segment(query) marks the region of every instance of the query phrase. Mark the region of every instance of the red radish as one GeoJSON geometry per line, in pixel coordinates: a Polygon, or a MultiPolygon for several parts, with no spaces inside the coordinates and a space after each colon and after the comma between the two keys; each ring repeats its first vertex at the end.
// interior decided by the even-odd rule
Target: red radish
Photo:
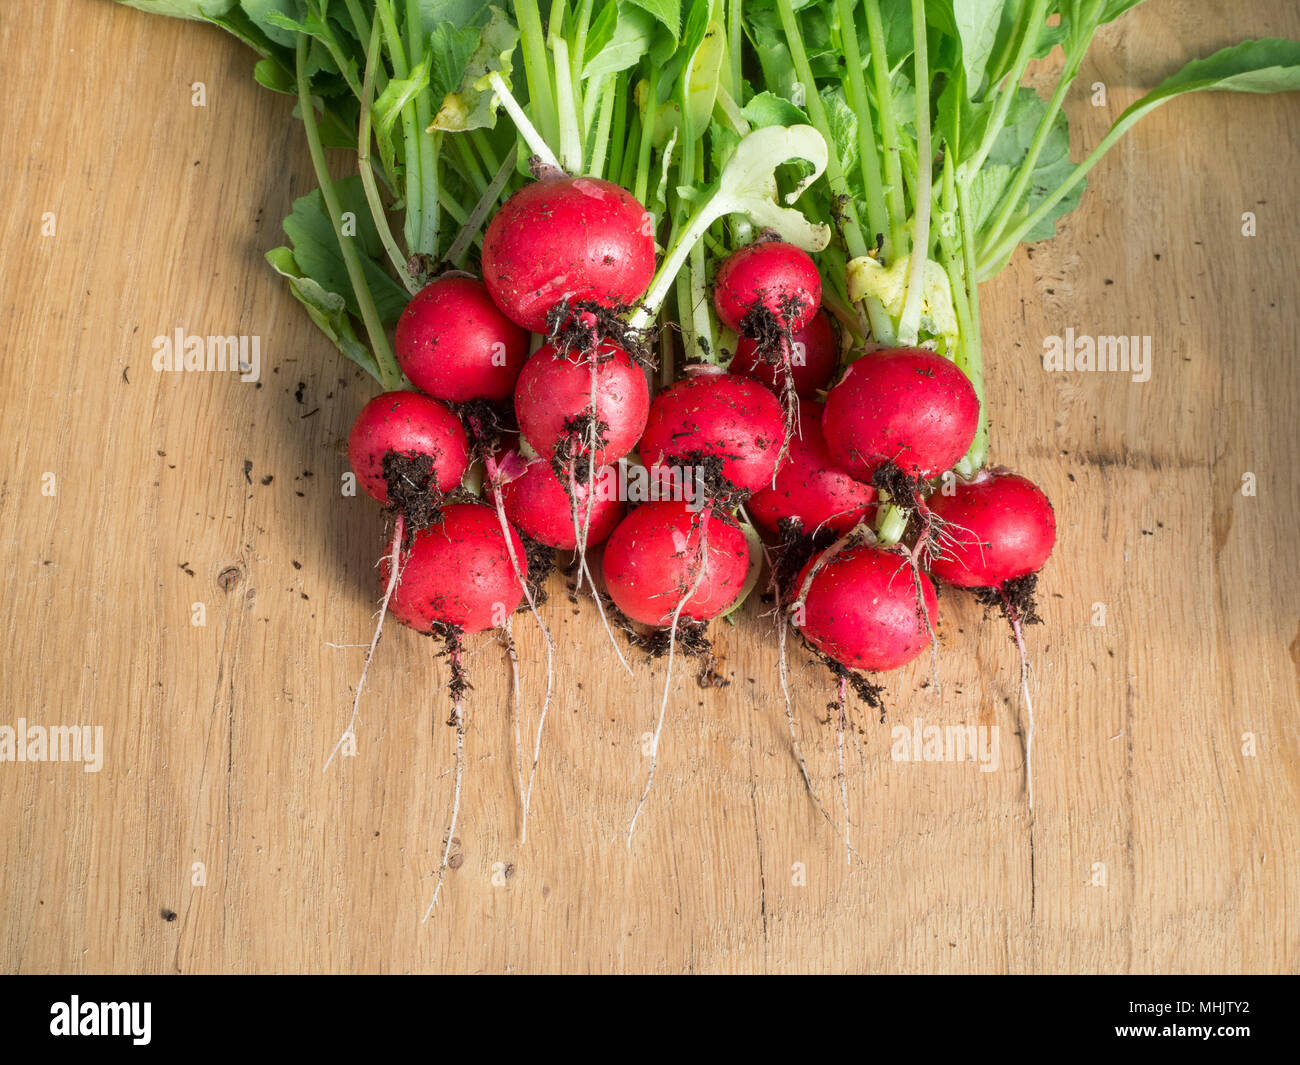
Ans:
{"type": "Polygon", "coordinates": [[[484,279],[494,301],[511,320],[532,332],[547,333],[549,312],[561,301],[591,301],[603,307],[616,308],[634,303],[649,285],[656,266],[652,223],[646,209],[627,191],[610,182],[588,177],[563,177],[540,180],[525,186],[497,210],[485,233],[482,257],[484,279]]]}
{"type": "MultiPolygon", "coordinates": [[[[413,542],[390,603],[390,612],[407,626],[427,633],[443,627],[471,634],[500,626],[515,612],[524,597],[514,564],[527,579],[527,563],[522,541],[511,527],[509,547],[493,509],[480,504],[455,504],[443,508],[441,522],[419,533],[413,542]]],[[[385,582],[389,576],[389,563],[381,567],[385,582]]]]}
{"type": "Polygon", "coordinates": [[[1053,509],[1045,494],[1029,480],[1006,470],[981,471],[971,481],[958,483],[953,494],[934,493],[927,502],[932,515],[942,523],[944,552],[930,564],[933,573],[945,582],[963,588],[996,590],[990,593],[977,592],[985,603],[999,602],[1011,628],[1020,655],[1021,689],[1026,709],[1025,760],[1028,806],[1033,810],[1032,751],[1035,729],[1028,654],[1024,634],[1024,625],[1038,620],[1032,596],[1036,575],[1048,558],[1055,544],[1056,524],[1053,509]]]}
{"type": "Polygon", "coordinates": [[[968,450],[977,428],[979,402],[968,378],[953,362],[927,349],[912,348],[876,352],[857,359],[827,395],[822,424],[825,439],[833,461],[859,480],[870,481],[877,468],[891,462],[909,476],[928,479],[953,467],[968,450]]]}
{"type": "Polygon", "coordinates": [[[510,396],[529,351],[528,333],[501,313],[482,282],[473,278],[452,276],[434,280],[413,297],[401,315],[396,327],[395,354],[403,372],[416,387],[438,399],[458,403],[481,399],[501,402],[510,396]]]}
{"type": "Polygon", "coordinates": [[[777,532],[781,520],[789,518],[797,519],[803,532],[810,534],[825,528],[842,536],[867,516],[875,495],[875,489],[855,480],[832,463],[821,433],[822,404],[806,401],[800,406],[798,432],[790,436],[787,459],[778,470],[774,483],[755,493],[748,502],[748,510],[757,523],[770,532],[777,532]]]}
{"type": "Polygon", "coordinates": [[[832,549],[808,562],[798,579],[795,615],[800,630],[811,644],[845,667],[877,671],[895,669],[913,660],[931,644],[929,618],[934,616],[938,606],[933,586],[927,576],[913,573],[904,555],[865,544],[832,549]],[[925,614],[919,609],[922,595],[925,614]]]}
{"type": "Polygon", "coordinates": [[[603,565],[607,589],[615,604],[629,619],[658,627],[669,626],[680,605],[680,616],[697,622],[714,618],[732,604],[742,591],[749,565],[749,549],[743,533],[734,525],[707,510],[693,511],[682,502],[653,502],[634,508],[614,530],[605,547],[603,565]],[[702,533],[707,552],[701,549],[702,533]]]}
{"type": "Polygon", "coordinates": [[[798,330],[807,324],[820,305],[821,285],[816,265],[808,254],[794,245],[774,240],[754,242],[733,253],[719,268],[714,289],[714,302],[719,318],[731,329],[741,335],[774,340],[780,332],[798,330]]]}
{"type": "Polygon", "coordinates": [[[571,551],[578,548],[578,531],[587,523],[586,546],[593,546],[605,540],[621,520],[626,510],[625,504],[611,493],[602,490],[617,473],[614,467],[605,467],[595,472],[596,490],[591,500],[589,523],[587,516],[588,482],[576,480],[569,486],[561,484],[549,462],[538,459],[529,464],[522,475],[503,484],[501,494],[505,511],[512,525],[529,538],[549,547],[571,551]],[[575,529],[575,510],[578,521],[575,529]]]}
{"type": "Polygon", "coordinates": [[[770,484],[785,443],[784,415],[780,404],[770,391],[748,379],[712,369],[691,375],[654,398],[640,443],[640,453],[647,466],[693,466],[707,455],[722,459],[722,476],[732,487],[751,492],[770,484]]]}
{"type": "Polygon", "coordinates": [[[593,461],[599,466],[608,465],[633,450],[644,428],[650,403],[645,373],[626,351],[607,339],[596,348],[595,386],[592,381],[592,355],[575,353],[561,356],[551,344],[543,345],[526,363],[517,383],[514,405],[522,436],[535,451],[549,460],[554,454],[558,444],[565,443],[572,447],[571,454],[591,454],[588,445],[594,386],[597,447],[593,461]]]}
{"type": "Polygon", "coordinates": [[[367,493],[384,505],[390,502],[384,467],[385,457],[392,453],[411,459],[429,456],[432,460],[428,486],[444,494],[458,485],[468,466],[468,442],[463,426],[453,412],[436,399],[411,391],[397,391],[380,394],[369,401],[358,416],[349,435],[348,448],[349,461],[359,482],[367,493]]]}
{"type": "Polygon", "coordinates": [[[927,502],[934,517],[947,524],[943,554],[931,563],[931,572],[946,583],[963,588],[999,587],[1010,580],[1039,571],[1054,547],[1056,532],[1055,515],[1046,495],[1025,477],[1003,471],[982,471],[971,481],[958,481],[951,496],[936,491],[927,502]]]}
{"type": "Polygon", "coordinates": [[[727,372],[756,380],[780,396],[788,380],[792,380],[796,394],[802,400],[813,400],[819,391],[826,388],[835,372],[840,354],[840,337],[839,328],[833,317],[823,309],[818,311],[802,328],[794,331],[791,340],[790,370],[786,369],[780,356],[779,344],[775,350],[778,355],[774,361],[768,361],[759,342],[752,338],[743,336],[739,338],[735,355],[727,368],[727,372]]]}

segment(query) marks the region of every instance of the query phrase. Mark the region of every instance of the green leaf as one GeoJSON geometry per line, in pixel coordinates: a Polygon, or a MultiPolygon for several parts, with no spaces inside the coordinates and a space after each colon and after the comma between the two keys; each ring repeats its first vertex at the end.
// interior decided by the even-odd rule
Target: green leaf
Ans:
{"type": "Polygon", "coordinates": [[[197,20],[204,20],[213,16],[222,15],[234,5],[237,0],[118,0],[119,3],[150,13],[166,16],[197,20]]]}
{"type": "Polygon", "coordinates": [[[287,247],[278,247],[267,252],[265,258],[275,271],[288,279],[292,293],[305,308],[312,320],[343,354],[377,379],[381,379],[375,358],[368,348],[358,339],[343,296],[328,290],[313,279],[303,274],[291,249],[287,247]]]}
{"type": "Polygon", "coordinates": [[[429,51],[430,64],[428,84],[431,97],[435,100],[442,100],[446,94],[454,91],[460,86],[475,50],[480,42],[481,30],[471,26],[454,26],[448,23],[441,23],[432,32],[429,51]]]}
{"type": "Polygon", "coordinates": [[[481,31],[478,43],[467,63],[458,90],[445,95],[431,128],[452,132],[494,127],[496,118],[496,97],[485,75],[496,70],[508,82],[511,69],[511,58],[519,36],[519,29],[497,8],[492,6],[490,20],[481,31]]]}
{"type": "Polygon", "coordinates": [[[276,23],[272,16],[278,15],[290,19],[298,13],[296,0],[240,0],[240,6],[249,19],[272,41],[280,45],[292,48],[295,44],[295,32],[276,23]]]}
{"type": "MultiPolygon", "coordinates": [[[[1009,111],[1007,122],[989,154],[984,169],[1004,167],[1012,174],[1020,168],[1027,156],[1033,137],[1046,112],[1046,102],[1031,89],[1020,87],[1009,111]]],[[[1069,177],[1074,168],[1069,155],[1068,122],[1064,113],[1059,111],[1036,162],[1022,204],[1016,209],[1021,217],[1031,213],[1069,177]]],[[[1084,187],[1082,181],[1023,239],[1031,241],[1047,239],[1055,234],[1055,221],[1078,206],[1084,187]]],[[[990,191],[988,179],[984,180],[982,193],[990,191]]]]}
{"type": "MultiPolygon", "coordinates": [[[[283,229],[292,242],[294,259],[304,275],[312,278],[328,291],[342,294],[350,311],[360,318],[360,309],[351,285],[341,249],[318,188],[296,200],[291,213],[283,222],[283,229]]],[[[409,300],[407,290],[391,277],[381,263],[387,260],[359,178],[354,176],[335,181],[341,211],[355,222],[355,234],[342,238],[353,240],[369,288],[381,320],[388,325],[394,324],[409,300]]]]}
{"type": "Polygon", "coordinates": [[[488,20],[490,13],[490,5],[484,0],[417,0],[421,27],[426,35],[436,33],[439,26],[444,25],[461,29],[467,28],[476,29],[481,28],[488,20]]]}
{"type": "Polygon", "coordinates": [[[752,97],[741,111],[754,129],[769,126],[785,126],[807,124],[808,118],[804,112],[786,99],[771,92],[764,92],[752,97]]]}
{"type": "Polygon", "coordinates": [[[685,76],[685,90],[689,130],[697,137],[708,127],[717,95],[719,74],[726,51],[725,31],[722,25],[716,22],[708,22],[702,39],[691,57],[685,76]]]}
{"type": "MultiPolygon", "coordinates": [[[[656,32],[656,19],[641,8],[619,5],[616,9],[612,32],[602,33],[603,43],[590,41],[582,74],[585,79],[616,73],[635,65],[650,48],[656,32]],[[599,51],[593,51],[591,44],[600,44],[599,51]]],[[[600,29],[607,29],[608,23],[600,29]]]]}
{"type": "Polygon", "coordinates": [[[1143,0],[1108,0],[1102,13],[1099,22],[1104,23],[1112,21],[1132,8],[1137,6],[1143,0]]]}
{"type": "Polygon", "coordinates": [[[277,58],[265,58],[258,61],[254,67],[254,79],[264,87],[276,92],[297,96],[297,91],[296,81],[294,73],[286,68],[277,58]]]}
{"type": "Polygon", "coordinates": [[[1001,22],[1004,0],[952,0],[953,23],[961,45],[961,59],[966,77],[967,91],[972,98],[976,97],[983,83],[988,62],[995,44],[1001,22]]]}
{"type": "Polygon", "coordinates": [[[1273,38],[1248,41],[1222,50],[1206,58],[1194,60],[1130,107],[1125,113],[1139,115],[1177,95],[1198,91],[1228,91],[1258,93],[1300,90],[1300,42],[1273,38]]]}
{"type": "Polygon", "coordinates": [[[410,71],[407,78],[390,80],[382,93],[372,106],[372,113],[375,130],[379,138],[388,138],[405,105],[428,87],[430,78],[430,57],[427,53],[418,65],[410,71]]]}
{"type": "Polygon", "coordinates": [[[681,21],[681,0],[629,0],[632,4],[653,16],[657,20],[668,29],[675,43],[679,40],[681,21]]]}
{"type": "Polygon", "coordinates": [[[812,126],[768,126],[753,131],[740,141],[722,173],[714,203],[714,218],[733,213],[745,213],[757,228],[771,228],[784,240],[811,252],[823,250],[829,242],[831,234],[828,227],[811,223],[799,210],[778,204],[775,169],[793,158],[811,164],[812,170],[784,200],[791,205],[806,188],[824,172],[828,158],[828,150],[824,139],[812,126]]]}

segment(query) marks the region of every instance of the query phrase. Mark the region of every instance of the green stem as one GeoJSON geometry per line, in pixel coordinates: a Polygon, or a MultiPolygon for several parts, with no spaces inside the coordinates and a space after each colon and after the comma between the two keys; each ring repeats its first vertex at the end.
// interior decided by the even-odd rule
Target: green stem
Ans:
{"type": "Polygon", "coordinates": [[[658,106],[658,92],[659,70],[658,65],[652,65],[647,83],[646,98],[641,117],[641,137],[635,183],[633,190],[637,200],[645,206],[648,188],[651,149],[654,137],[654,129],[658,106]]]}
{"type": "Polygon", "coordinates": [[[859,225],[845,175],[841,165],[825,108],[818,91],[790,0],[776,0],[777,9],[798,78],[803,88],[809,117],[813,125],[825,140],[829,149],[826,173],[828,184],[833,194],[844,199],[844,236],[850,252],[855,257],[867,254],[868,248],[859,225]]]}
{"type": "Polygon", "coordinates": [[[537,117],[542,139],[548,144],[559,143],[559,127],[546,52],[546,41],[536,0],[516,0],[514,5],[521,36],[529,98],[529,108],[537,117]]]}
{"type": "Polygon", "coordinates": [[[462,171],[477,195],[481,195],[487,189],[488,181],[470,147],[466,137],[459,135],[453,135],[451,140],[455,147],[457,156],[460,161],[462,171]]]}
{"type": "Polygon", "coordinates": [[[905,533],[910,514],[905,509],[893,504],[881,507],[876,528],[877,543],[883,547],[889,547],[898,542],[905,533]]]}
{"type": "Polygon", "coordinates": [[[1099,144],[1081,163],[1077,164],[1065,181],[1039,205],[1037,209],[979,257],[979,276],[982,281],[990,269],[1012,253],[1023,237],[1037,226],[1053,209],[1086,175],[1096,164],[1140,118],[1152,109],[1172,97],[1167,97],[1141,109],[1127,111],[1119,118],[1099,144]]]}
{"type": "Polygon", "coordinates": [[[880,116],[880,136],[884,159],[885,181],[884,193],[889,213],[889,239],[892,256],[897,256],[905,246],[905,224],[907,216],[904,194],[905,189],[898,149],[898,133],[892,105],[892,93],[887,52],[879,0],[864,0],[864,11],[867,25],[877,109],[880,116]]]}
{"type": "MultiPolygon", "coordinates": [[[[403,130],[403,158],[405,177],[405,209],[404,236],[408,249],[414,254],[422,251],[422,203],[423,187],[421,182],[420,149],[415,121],[414,103],[408,101],[401,111],[403,130]]],[[[376,15],[383,28],[386,46],[396,78],[404,79],[410,76],[402,40],[396,21],[391,0],[377,0],[376,15]]]]}
{"type": "Polygon", "coordinates": [[[999,94],[995,107],[976,154],[970,159],[962,163],[963,174],[958,177],[959,184],[969,180],[981,169],[1003,128],[1021,80],[1031,58],[1037,35],[1028,31],[1029,27],[1044,20],[1049,0],[1033,0],[1024,34],[1017,51],[1014,63],[1006,84],[999,94]]]}
{"type": "Polygon", "coordinates": [[[731,85],[724,87],[739,100],[743,90],[742,55],[743,39],[742,0],[728,0],[727,26],[728,56],[731,85]]]}
{"type": "Polygon", "coordinates": [[[380,42],[380,25],[375,22],[370,33],[360,106],[358,148],[359,174],[370,210],[381,240],[397,275],[410,293],[415,294],[420,287],[405,266],[408,258],[404,256],[393,235],[387,219],[387,213],[377,187],[371,159],[371,108],[374,86],[374,77],[380,42]]]}
{"type": "MultiPolygon", "coordinates": [[[[414,118],[420,163],[421,193],[421,204],[418,251],[430,255],[437,254],[440,223],[439,212],[439,196],[437,159],[439,134],[428,131],[432,118],[430,94],[426,91],[416,95],[414,118]]],[[[418,0],[407,0],[407,34],[410,40],[412,66],[418,67],[424,59],[425,43],[418,0]]]]}
{"type": "Polygon", "coordinates": [[[615,86],[607,84],[602,92],[599,112],[590,159],[587,166],[587,173],[591,176],[599,178],[604,174],[606,153],[609,147],[611,125],[616,95],[615,86]]]}
{"type": "Polygon", "coordinates": [[[510,91],[509,87],[498,71],[490,71],[488,78],[500,102],[511,118],[520,134],[528,145],[531,153],[539,158],[544,165],[559,171],[563,169],[547,143],[531,122],[510,91]]]}
{"type": "Polygon", "coordinates": [[[487,172],[496,173],[499,169],[501,164],[488,137],[483,129],[476,129],[469,132],[470,141],[477,152],[487,172]]]}
{"type": "Polygon", "coordinates": [[[564,169],[570,173],[579,174],[583,172],[583,156],[578,107],[571,78],[567,43],[562,36],[554,36],[551,45],[555,58],[555,91],[559,123],[559,133],[560,159],[564,169]]]}
{"type": "Polygon", "coordinates": [[[573,34],[573,47],[571,51],[571,82],[575,88],[575,92],[580,98],[582,93],[582,70],[585,60],[586,43],[593,5],[593,0],[583,0],[575,16],[575,28],[573,34]]]}
{"type": "Polygon", "coordinates": [[[319,3],[308,2],[308,11],[318,19],[324,28],[323,34],[315,38],[322,43],[330,55],[342,76],[359,101],[362,95],[362,86],[356,82],[355,78],[349,75],[347,62],[338,40],[330,30],[329,23],[321,13],[319,3]]]}
{"type": "Polygon", "coordinates": [[[1091,33],[1077,54],[1068,57],[1065,68],[1036,131],[1027,156],[1020,166],[1013,184],[1003,196],[996,215],[986,229],[984,235],[985,242],[994,243],[1001,236],[1030,184],[1035,166],[1052,132],[1055,120],[1060,111],[1069,88],[1073,82],[1091,38],[1091,33]]]}
{"type": "MultiPolygon", "coordinates": [[[[859,52],[854,13],[854,0],[836,0],[841,26],[841,38],[847,72],[846,87],[847,100],[858,119],[859,163],[864,183],[868,221],[872,234],[889,235],[890,230],[888,209],[884,197],[884,183],[859,52]]],[[[892,249],[886,249],[887,256],[894,253],[892,249]]]]}
{"type": "Polygon", "coordinates": [[[610,140],[607,170],[614,181],[618,181],[622,173],[625,155],[629,142],[627,111],[627,96],[630,85],[628,78],[617,78],[614,95],[612,122],[611,129],[619,131],[618,135],[610,138],[607,130],[603,139],[610,140]]]}
{"type": "Polygon", "coordinates": [[[930,107],[930,86],[927,35],[924,0],[912,0],[916,108],[917,154],[917,187],[906,295],[898,331],[900,342],[914,345],[918,337],[925,273],[930,243],[930,221],[933,173],[933,156],[931,150],[930,107]]]}
{"type": "Polygon", "coordinates": [[[976,434],[966,456],[958,467],[964,475],[970,476],[984,465],[988,450],[989,420],[985,400],[985,386],[982,361],[982,345],[974,225],[973,217],[967,197],[967,188],[958,182],[956,188],[957,207],[961,230],[961,239],[968,305],[969,333],[963,336],[958,352],[957,363],[971,381],[979,403],[979,410],[976,434]]]}
{"type": "Polygon", "coordinates": [[[472,243],[481,238],[481,233],[485,219],[497,203],[515,167],[517,149],[513,146],[505,161],[500,164],[492,181],[482,195],[471,214],[463,223],[460,231],[447,253],[446,259],[458,267],[462,265],[472,243]]]}
{"type": "Polygon", "coordinates": [[[300,109],[311,157],[324,203],[340,249],[385,390],[393,391],[403,387],[403,378],[394,357],[368,285],[352,239],[343,235],[342,214],[336,190],[328,168],[316,121],[314,105],[306,72],[308,37],[299,34],[296,44],[296,73],[300,109]]]}

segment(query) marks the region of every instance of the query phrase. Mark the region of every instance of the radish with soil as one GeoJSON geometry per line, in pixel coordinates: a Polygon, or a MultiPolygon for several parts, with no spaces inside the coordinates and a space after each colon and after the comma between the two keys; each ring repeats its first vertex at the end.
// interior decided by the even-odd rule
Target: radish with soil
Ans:
{"type": "Polygon", "coordinates": [[[710,367],[696,367],[696,372],[654,397],[640,442],[640,454],[649,467],[670,466],[683,470],[713,460],[718,467],[721,484],[712,490],[751,493],[771,484],[787,438],[780,405],[773,395],[757,382],[710,367]]]}
{"type": "Polygon", "coordinates": [[[1056,536],[1055,514],[1045,494],[1028,479],[1001,469],[985,470],[970,480],[958,480],[951,494],[937,493],[931,498],[931,512],[949,527],[944,552],[931,563],[931,572],[947,584],[974,591],[986,605],[997,602],[1010,625],[1021,658],[1021,688],[1027,711],[1025,749],[1028,808],[1033,809],[1032,748],[1035,729],[1033,705],[1029,685],[1029,663],[1022,626],[1039,621],[1033,597],[1038,574],[1052,552],[1056,536]]]}
{"type": "Polygon", "coordinates": [[[791,332],[790,367],[782,365],[780,345],[775,349],[767,348],[748,336],[739,336],[734,356],[727,366],[727,372],[756,380],[779,396],[784,396],[789,383],[800,401],[815,400],[819,392],[827,388],[837,369],[841,351],[841,331],[833,316],[823,308],[816,313],[804,326],[791,332]]]}
{"type": "Polygon", "coordinates": [[[655,272],[654,226],[648,213],[630,192],[611,182],[590,177],[548,177],[525,186],[499,209],[487,227],[483,248],[483,276],[494,301],[509,319],[531,332],[549,334],[553,309],[564,302],[572,307],[593,306],[617,312],[630,306],[643,295],[655,272]]]}
{"type": "Polygon", "coordinates": [[[667,627],[669,635],[663,695],[651,744],[651,760],[644,789],[628,826],[627,844],[630,848],[635,825],[653,784],[670,689],[680,621],[685,618],[693,622],[706,622],[730,608],[743,593],[751,566],[750,546],[745,536],[726,514],[713,512],[709,506],[696,511],[681,502],[646,503],[632,510],[611,535],[604,552],[604,580],[613,603],[631,620],[658,628],[667,627]]]}

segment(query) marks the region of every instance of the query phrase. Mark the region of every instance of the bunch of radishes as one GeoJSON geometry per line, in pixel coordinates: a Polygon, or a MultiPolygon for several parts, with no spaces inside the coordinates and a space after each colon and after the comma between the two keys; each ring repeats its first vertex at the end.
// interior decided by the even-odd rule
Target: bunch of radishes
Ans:
{"type": "Polygon", "coordinates": [[[551,639],[537,605],[556,550],[574,553],[574,594],[588,586],[599,612],[668,662],[652,753],[658,753],[677,649],[707,650],[706,625],[745,602],[768,559],[791,741],[809,789],[787,686],[786,632],[796,630],[837,681],[842,755],[847,687],[876,702],[871,673],[901,667],[935,645],[936,578],[1001,607],[1020,649],[1029,807],[1033,719],[1022,625],[1035,619],[1033,585],[1055,542],[1055,518],[1045,495],[1025,478],[989,465],[978,286],[1004,266],[1020,243],[1049,237],[1099,158],[1144,114],[1185,92],[1300,89],[1300,42],[1248,41],[1190,63],[1126,109],[1087,159],[1071,164],[1063,103],[1096,32],[1132,2],[991,1],[960,17],[927,0],[835,0],[835,4],[729,0],[485,5],[472,14],[448,3],[175,3],[167,10],[225,26],[258,51],[257,80],[296,98],[319,188],[298,200],[284,227],[293,244],[267,256],[335,347],[382,382],[350,432],[349,457],[359,483],[394,516],[384,564],[382,610],[354,699],[351,731],[385,615],[443,641],[458,745],[455,796],[434,902],[446,871],[464,767],[464,635],[503,628],[526,603],[547,639],[548,675],[527,785],[519,771],[524,830],[553,679],[551,639]],[[1030,62],[1061,47],[1065,61],[1050,100],[1023,84],[1030,62]],[[357,175],[336,181],[324,148],[355,147],[357,175]],[[631,467],[656,491],[648,500],[621,497],[631,467]],[[668,352],[651,394],[652,351],[668,352]],[[599,584],[586,555],[604,543],[599,584]],[[388,215],[403,215],[400,243],[388,215]]]}

